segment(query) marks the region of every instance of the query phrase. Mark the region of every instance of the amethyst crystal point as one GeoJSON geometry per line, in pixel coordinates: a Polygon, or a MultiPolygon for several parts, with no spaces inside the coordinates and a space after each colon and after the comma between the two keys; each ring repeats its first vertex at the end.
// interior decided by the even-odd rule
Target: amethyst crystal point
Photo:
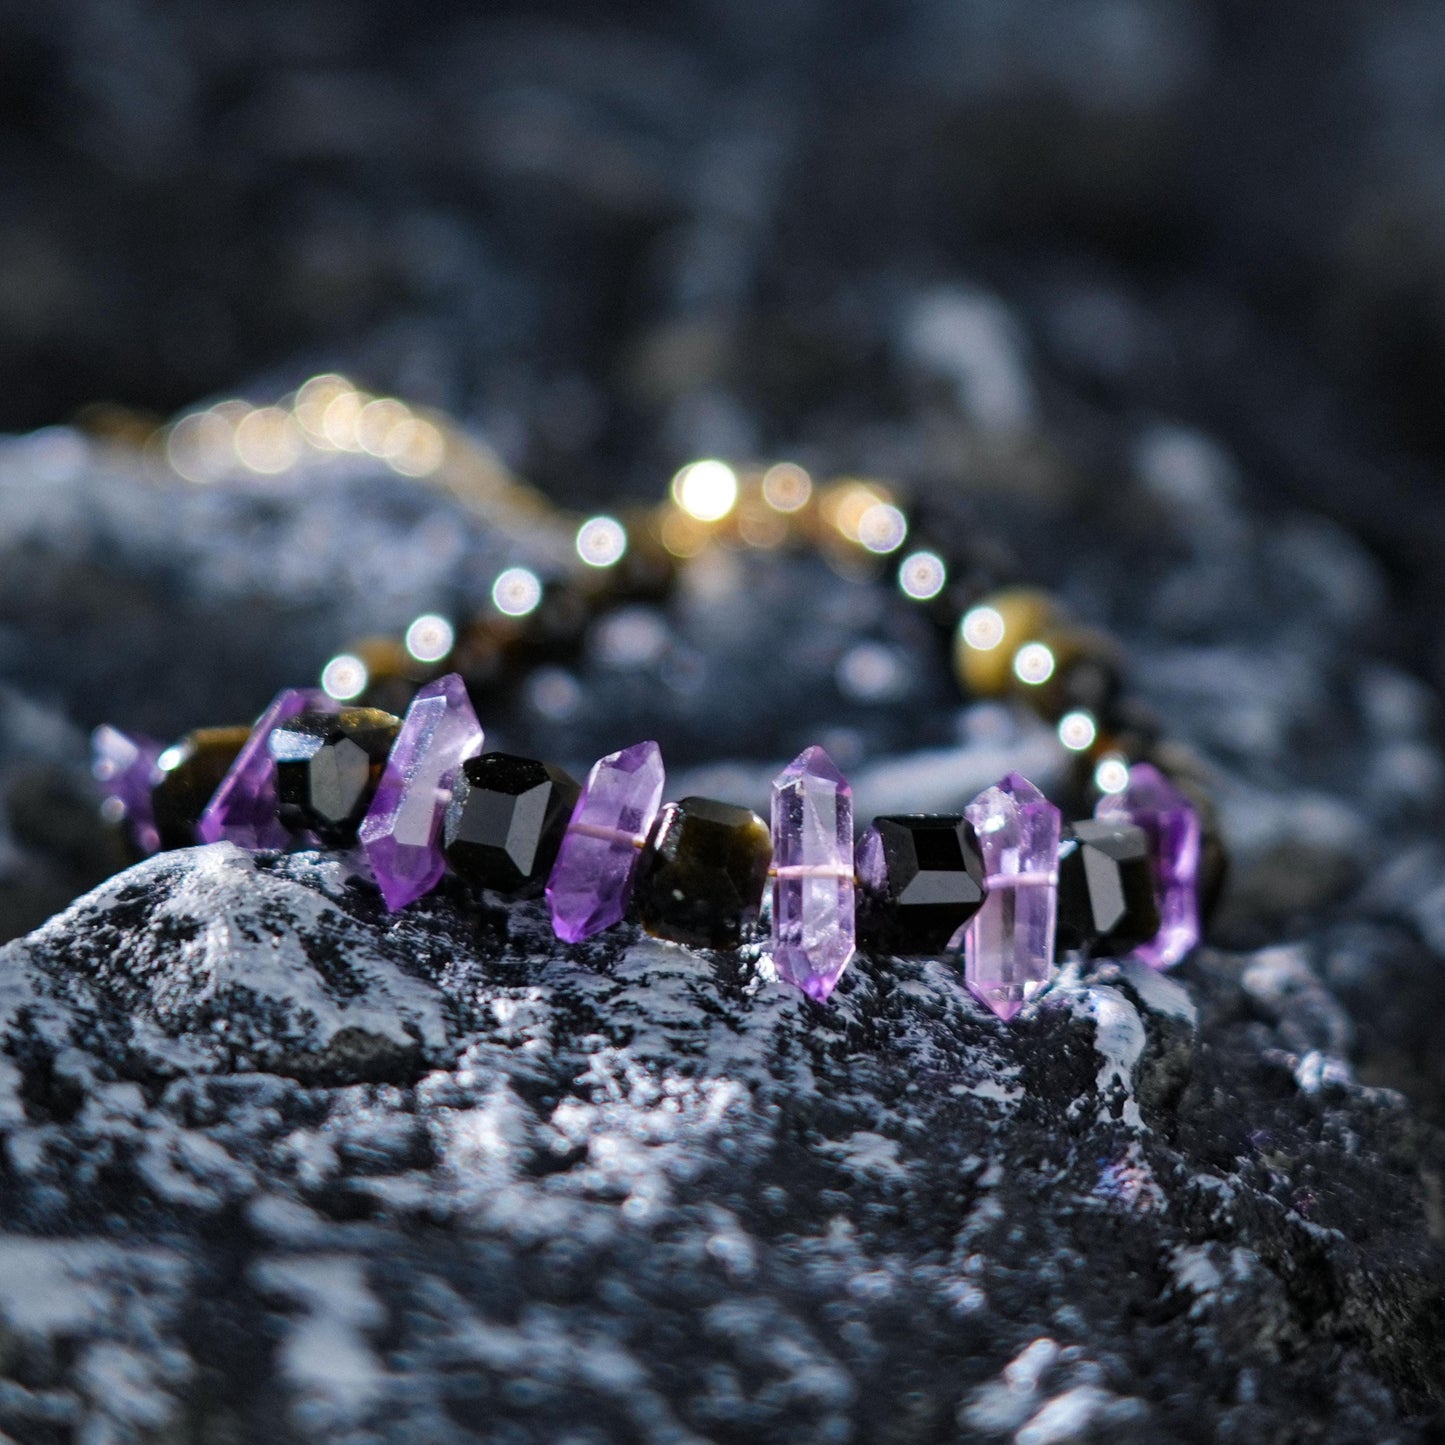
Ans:
{"type": "Polygon", "coordinates": [[[982,792],[964,811],[974,827],[985,863],[987,898],[964,930],[965,978],[969,989],[1001,1018],[1008,1021],[1048,981],[1054,960],[1058,868],[1062,815],[1032,783],[1011,772],[1000,783],[982,792]]]}
{"type": "Polygon", "coordinates": [[[645,741],[600,759],[590,771],[573,812],[546,889],[554,931],[563,941],[579,943],[619,921],[627,909],[640,848],[658,812],[664,784],[663,762],[657,742],[645,741]]]}
{"type": "Polygon", "coordinates": [[[1095,808],[1099,819],[1123,819],[1142,829],[1149,839],[1151,868],[1160,918],[1160,929],[1152,939],[1134,949],[1137,956],[1154,968],[1163,969],[1178,963],[1200,940],[1200,921],[1198,891],[1201,833],[1199,815],[1182,793],[1152,764],[1137,763],[1130,767],[1128,784],[1123,791],[1103,797],[1095,808]]]}
{"type": "Polygon", "coordinates": [[[446,866],[439,835],[457,773],[464,762],[480,751],[484,736],[460,675],[452,673],[420,687],[406,713],[373,800],[360,828],[360,841],[389,910],[398,910],[434,888],[446,866]]]}
{"type": "Polygon", "coordinates": [[[151,793],[160,776],[158,760],[165,747],[157,741],[140,734],[128,735],[105,723],[93,731],[93,772],[104,793],[102,812],[106,820],[123,826],[133,846],[144,855],[154,854],[160,847],[160,838],[155,819],[151,793]]]}
{"type": "Polygon", "coordinates": [[[773,892],[771,953],[779,975],[819,1002],[825,1002],[854,954],[856,937],[851,788],[821,746],[806,749],[772,783],[773,892]]]}
{"type": "Polygon", "coordinates": [[[290,840],[290,832],[279,822],[275,764],[267,747],[272,730],[306,711],[324,711],[337,706],[324,693],[314,689],[287,689],[280,692],[256,722],[248,738],[201,815],[196,829],[199,840],[208,844],[225,840],[251,850],[284,849],[290,840]]]}

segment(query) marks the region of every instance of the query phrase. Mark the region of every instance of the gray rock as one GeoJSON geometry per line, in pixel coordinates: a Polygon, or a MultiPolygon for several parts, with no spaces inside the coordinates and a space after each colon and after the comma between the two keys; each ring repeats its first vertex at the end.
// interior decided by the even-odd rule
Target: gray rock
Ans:
{"type": "Polygon", "coordinates": [[[765,962],[662,945],[625,926],[585,947],[555,945],[538,904],[500,908],[445,890],[397,917],[336,857],[248,855],[222,844],[159,857],[120,875],[0,954],[5,1235],[0,1238],[0,1427],[19,1439],[391,1441],[978,1440],[1404,1440],[1436,1404],[1445,1370],[1438,1182],[1445,1154],[1394,1094],[1353,1079],[1345,1018],[1305,952],[1203,953],[1169,978],[1130,965],[1070,966],[1025,1018],[1006,1029],[978,1008],[943,962],[859,959],[827,1010],[767,978],[765,962]]]}

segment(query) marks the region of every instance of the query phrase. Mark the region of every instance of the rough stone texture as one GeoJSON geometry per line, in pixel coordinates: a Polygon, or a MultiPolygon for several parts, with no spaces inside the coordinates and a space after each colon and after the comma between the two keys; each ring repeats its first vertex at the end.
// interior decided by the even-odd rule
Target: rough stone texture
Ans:
{"type": "Polygon", "coordinates": [[[1167,979],[1137,966],[1068,974],[1017,1024],[998,1026],[944,964],[858,959],[825,1011],[734,959],[668,947],[627,927],[573,950],[554,945],[540,903],[477,912],[449,889],[396,916],[338,860],[306,854],[256,860],[224,843],[140,863],[2,955],[0,1323],[6,1348],[0,1426],[17,1439],[528,1440],[1185,1440],[1237,1441],[1403,1439],[1445,1374],[1437,1141],[1423,1154],[1418,1125],[1398,1094],[1358,1084],[1346,1059],[1348,1019],[1301,948],[1203,954],[1167,979]]]}

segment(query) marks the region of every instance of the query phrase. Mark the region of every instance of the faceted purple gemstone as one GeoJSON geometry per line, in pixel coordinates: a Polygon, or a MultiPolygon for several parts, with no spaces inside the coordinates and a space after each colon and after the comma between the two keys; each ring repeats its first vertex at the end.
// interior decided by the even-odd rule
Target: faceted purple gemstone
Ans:
{"type": "Polygon", "coordinates": [[[479,752],[485,739],[461,677],[454,672],[420,687],[404,718],[370,808],[360,827],[359,838],[389,910],[396,911],[433,889],[446,869],[439,831],[462,763],[479,752]]]}
{"type": "Polygon", "coordinates": [[[554,931],[565,942],[581,942],[621,920],[627,908],[640,849],[656,817],[662,798],[665,771],[657,742],[645,741],[600,759],[591,769],[575,807],[546,888],[554,931]]]}
{"type": "Polygon", "coordinates": [[[975,828],[985,864],[987,898],[964,930],[965,978],[970,991],[1007,1022],[1049,980],[1054,960],[1061,813],[1036,787],[1016,773],[1009,773],[1000,783],[982,792],[964,811],[975,828]]]}
{"type": "Polygon", "coordinates": [[[825,1002],[854,954],[856,941],[851,788],[821,746],[806,749],[772,783],[772,832],[774,864],[771,954],[780,976],[819,1002],[825,1002]]]}
{"type": "Polygon", "coordinates": [[[1187,798],[1150,763],[1137,763],[1130,767],[1128,784],[1122,792],[1104,796],[1095,807],[1097,818],[1122,818],[1143,829],[1150,841],[1151,863],[1161,923],[1159,934],[1136,949],[1135,955],[1156,969],[1168,968],[1179,962],[1198,942],[1201,934],[1198,893],[1201,829],[1198,814],[1187,798]]]}
{"type": "Polygon", "coordinates": [[[157,761],[164,750],[163,744],[142,734],[128,735],[105,723],[93,731],[92,738],[93,758],[92,769],[104,792],[103,815],[111,822],[125,825],[137,849],[147,855],[159,851],[160,837],[155,823],[151,792],[161,776],[157,761]]]}
{"type": "Polygon", "coordinates": [[[196,830],[201,842],[212,843],[226,840],[251,850],[285,849],[291,836],[279,821],[275,766],[267,745],[272,730],[305,711],[334,710],[338,704],[317,689],[286,689],[278,694],[256,722],[248,738],[199,819],[196,830]]]}

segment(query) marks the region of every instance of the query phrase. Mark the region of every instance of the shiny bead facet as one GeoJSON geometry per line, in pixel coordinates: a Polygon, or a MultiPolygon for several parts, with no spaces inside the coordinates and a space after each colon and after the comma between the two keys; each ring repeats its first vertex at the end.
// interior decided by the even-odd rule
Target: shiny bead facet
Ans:
{"type": "Polygon", "coordinates": [[[855,951],[852,790],[822,747],[806,749],[772,784],[772,843],[774,868],[771,953],[779,976],[820,1002],[826,1001],[855,951]]]}
{"type": "Polygon", "coordinates": [[[358,829],[376,791],[391,748],[396,739],[401,722],[394,715],[371,708],[348,708],[335,712],[305,712],[274,729],[267,744],[275,764],[281,821],[293,832],[312,831],[327,847],[346,848],[356,843],[358,829]]]}
{"type": "Polygon", "coordinates": [[[1153,967],[1163,969],[1178,963],[1200,940],[1200,922],[1198,888],[1200,861],[1200,824],[1198,814],[1183,793],[1173,786],[1154,765],[1139,762],[1130,768],[1127,786],[1121,792],[1104,796],[1095,807],[1098,819],[1121,819],[1139,826],[1149,838],[1152,875],[1160,919],[1159,932],[1136,948],[1135,954],[1153,967]]]}
{"type": "Polygon", "coordinates": [[[548,763],[502,753],[488,753],[465,762],[458,776],[444,826],[446,860],[459,877],[474,885],[516,895],[540,891],[554,865],[564,835],[581,791],[577,782],[561,768],[548,763]]]}
{"type": "Polygon", "coordinates": [[[460,766],[483,746],[483,733],[461,678],[453,672],[419,688],[406,713],[373,800],[358,833],[378,885],[390,910],[397,910],[433,889],[446,869],[439,832],[460,766]]]}
{"type": "Polygon", "coordinates": [[[973,826],[960,814],[878,816],[859,841],[857,853],[859,935],[865,947],[885,953],[921,956],[941,954],[982,905],[986,894],[983,858],[973,826]]]}
{"type": "Polygon", "coordinates": [[[276,727],[305,711],[332,711],[334,707],[318,689],[287,689],[278,694],[257,721],[225,777],[217,787],[200,818],[196,830],[200,840],[208,843],[226,840],[251,850],[282,849],[290,842],[290,834],[279,820],[274,762],[268,750],[268,739],[276,727]]]}
{"type": "Polygon", "coordinates": [[[1049,980],[1054,960],[1058,864],[1061,829],[1061,814],[1032,783],[1012,772],[998,784],[979,795],[964,811],[976,832],[983,855],[988,896],[965,930],[965,978],[970,990],[1002,1019],[1008,1020],[1049,980]]]}
{"type": "Polygon", "coordinates": [[[160,778],[158,760],[165,749],[160,742],[140,734],[127,734],[105,723],[92,733],[92,771],[104,794],[102,813],[106,820],[122,827],[131,846],[144,856],[155,853],[161,847],[152,802],[152,791],[160,778]]]}
{"type": "Polygon", "coordinates": [[[621,920],[629,903],[640,849],[657,815],[664,784],[663,762],[657,743],[648,740],[602,758],[590,770],[567,827],[546,890],[554,931],[565,942],[581,942],[621,920]]]}
{"type": "Polygon", "coordinates": [[[1057,946],[1060,956],[1069,950],[1087,948],[1099,956],[1121,956],[1155,936],[1161,926],[1153,887],[1149,840],[1142,829],[1119,819],[1076,822],[1065,829],[1060,849],[1057,946]]]}
{"type": "Polygon", "coordinates": [[[741,940],[743,929],[758,917],[773,849],[767,824],[751,810],[695,796],[663,807],[638,863],[634,894],[636,912],[645,929],[656,936],[699,947],[734,948],[741,940]]]}
{"type": "Polygon", "coordinates": [[[160,777],[152,791],[152,804],[160,848],[167,849],[191,846],[197,842],[196,827],[206,806],[248,740],[251,730],[245,726],[197,729],[163,752],[158,760],[160,777]]]}

